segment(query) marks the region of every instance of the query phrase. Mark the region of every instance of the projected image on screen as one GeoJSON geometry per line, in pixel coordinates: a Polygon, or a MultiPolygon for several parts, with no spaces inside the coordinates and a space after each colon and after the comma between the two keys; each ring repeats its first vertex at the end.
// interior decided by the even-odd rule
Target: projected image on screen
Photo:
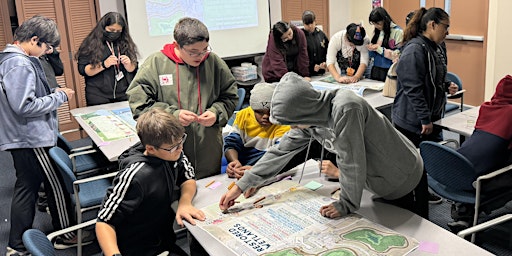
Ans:
{"type": "Polygon", "coordinates": [[[203,21],[210,31],[241,28],[254,27],[258,26],[258,11],[257,0],[146,0],[146,9],[149,28],[149,35],[153,36],[172,35],[175,25],[181,17],[192,17],[203,21]]]}

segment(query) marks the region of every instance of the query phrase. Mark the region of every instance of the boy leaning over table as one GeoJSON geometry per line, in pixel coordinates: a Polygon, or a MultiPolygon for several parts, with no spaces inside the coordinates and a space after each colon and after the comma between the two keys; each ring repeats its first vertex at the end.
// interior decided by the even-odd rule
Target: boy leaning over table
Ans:
{"type": "Polygon", "coordinates": [[[206,215],[191,204],[196,191],[196,185],[194,169],[183,152],[183,145],[187,136],[183,127],[175,117],[159,108],[154,108],[139,116],[136,127],[140,141],[122,154],[119,159],[120,171],[113,181],[113,185],[108,189],[101,208],[98,214],[98,221],[96,225],[96,234],[104,255],[132,255],[137,256],[166,254],[173,255],[187,255],[180,247],[175,244],[176,238],[173,228],[174,217],[181,227],[184,219],[195,226],[195,219],[204,220],[206,215]],[[179,199],[178,207],[176,212],[170,207],[175,197],[179,199]]]}
{"type": "Polygon", "coordinates": [[[363,189],[367,189],[385,202],[407,209],[423,217],[428,219],[428,193],[426,176],[423,171],[423,163],[418,151],[408,139],[395,129],[388,119],[352,91],[342,89],[321,91],[314,90],[310,83],[294,73],[287,73],[276,86],[271,103],[270,120],[274,123],[292,125],[292,129],[283,136],[279,144],[268,149],[262,158],[221,198],[219,203],[220,209],[224,210],[234,205],[236,199],[243,191],[248,197],[267,179],[271,178],[299,152],[308,147],[315,140],[324,145],[331,144],[326,149],[336,155],[336,162],[339,169],[340,199],[319,209],[320,214],[328,218],[337,218],[357,211],[360,207],[363,189]]]}

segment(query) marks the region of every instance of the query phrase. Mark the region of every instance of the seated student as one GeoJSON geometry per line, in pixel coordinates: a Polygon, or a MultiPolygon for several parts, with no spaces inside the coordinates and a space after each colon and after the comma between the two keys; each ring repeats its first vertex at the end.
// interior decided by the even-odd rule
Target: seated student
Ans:
{"type": "Polygon", "coordinates": [[[289,72],[295,72],[305,77],[309,77],[309,61],[307,49],[307,42],[303,31],[295,26],[283,21],[279,21],[273,26],[269,36],[266,51],[262,63],[262,72],[265,82],[278,82],[282,76],[289,72]]]}
{"type": "MultiPolygon", "coordinates": [[[[507,75],[498,83],[495,93],[490,101],[484,102],[480,107],[478,118],[475,125],[475,129],[472,134],[461,146],[457,151],[463,155],[473,164],[476,171],[474,176],[475,180],[479,176],[484,175],[511,164],[512,158],[512,76],[507,75]]],[[[474,211],[474,204],[452,204],[452,217],[455,221],[447,225],[452,229],[457,232],[469,226],[473,219],[474,211]]],[[[484,187],[486,195],[498,192],[505,188],[512,188],[510,175],[506,175],[497,183],[489,184],[484,187]],[[491,189],[486,189],[489,185],[491,189]]]]}
{"type": "Polygon", "coordinates": [[[368,66],[369,58],[367,46],[369,43],[369,39],[366,35],[365,28],[358,24],[352,23],[347,26],[346,30],[339,31],[332,36],[328,47],[326,59],[327,68],[334,79],[340,83],[354,83],[362,79],[367,66],[368,66]]]}
{"type": "Polygon", "coordinates": [[[395,129],[388,119],[352,91],[342,90],[315,91],[310,83],[294,73],[287,73],[277,85],[271,103],[271,122],[292,125],[292,129],[283,136],[279,144],[268,149],[264,155],[221,199],[219,205],[222,211],[234,205],[234,200],[244,191],[246,196],[250,196],[257,186],[277,174],[282,167],[299,152],[306,148],[315,139],[336,155],[336,162],[339,168],[340,200],[321,207],[319,212],[328,219],[347,215],[359,209],[364,187],[387,202],[412,211],[428,219],[427,186],[426,175],[423,174],[423,164],[420,154],[409,140],[395,129]]]}
{"type": "Polygon", "coordinates": [[[205,216],[203,212],[195,208],[191,203],[196,191],[196,185],[194,169],[188,161],[182,150],[186,137],[185,130],[176,117],[158,108],[152,108],[138,118],[136,129],[141,142],[126,150],[119,158],[120,171],[114,180],[112,186],[108,190],[101,208],[98,214],[98,221],[96,225],[96,234],[104,255],[155,255],[165,252],[169,252],[173,255],[188,255],[175,244],[176,238],[173,229],[174,217],[178,224],[183,226],[183,219],[195,226],[195,219],[204,220],[205,216]],[[176,212],[171,208],[171,204],[175,198],[179,198],[179,204],[176,212]]]}
{"type": "Polygon", "coordinates": [[[269,122],[270,110],[270,102],[274,91],[275,85],[267,83],[260,83],[255,85],[251,91],[250,102],[250,106],[238,112],[233,125],[233,130],[224,139],[224,152],[228,163],[226,171],[229,177],[239,178],[243,176],[244,171],[250,169],[263,155],[268,148],[278,143],[283,134],[290,130],[290,126],[286,125],[276,125],[269,122]]]}
{"type": "Polygon", "coordinates": [[[316,17],[314,12],[308,10],[303,12],[302,19],[304,28],[301,30],[304,32],[307,42],[307,46],[309,61],[309,70],[310,76],[321,75],[325,73],[326,68],[326,59],[327,51],[329,40],[323,31],[316,27],[316,17]]]}

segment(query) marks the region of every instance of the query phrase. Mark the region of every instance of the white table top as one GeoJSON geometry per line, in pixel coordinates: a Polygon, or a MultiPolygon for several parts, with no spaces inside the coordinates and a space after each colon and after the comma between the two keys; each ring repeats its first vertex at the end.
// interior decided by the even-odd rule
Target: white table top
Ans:
{"type": "MultiPolygon", "coordinates": [[[[363,98],[367,100],[370,105],[377,109],[385,108],[390,106],[394,103],[394,98],[386,97],[382,95],[382,91],[368,89],[364,90],[363,98]]],[[[316,76],[312,77],[312,83],[314,88],[317,84],[323,88],[339,88],[343,86],[354,86],[359,84],[363,84],[370,87],[381,88],[383,87],[384,82],[368,79],[364,79],[358,82],[359,83],[349,84],[333,83],[321,82],[320,80],[326,77],[328,77],[331,75],[326,75],[322,76],[316,76]]]]}
{"type": "Polygon", "coordinates": [[[457,133],[466,137],[470,137],[472,135],[476,121],[478,117],[480,107],[476,107],[469,109],[462,112],[451,115],[443,118],[433,123],[439,126],[444,129],[450,131],[457,133]]]}
{"type": "MultiPolygon", "coordinates": [[[[93,141],[99,148],[106,157],[111,161],[116,161],[119,155],[125,150],[136,143],[139,142],[139,138],[136,136],[108,142],[104,142],[91,127],[84,122],[81,118],[75,118],[79,124],[87,133],[93,141]]],[[[112,103],[79,108],[70,110],[71,114],[75,116],[83,114],[92,113],[99,110],[113,110],[125,108],[130,107],[127,101],[122,102],[112,103]]]]}
{"type": "MultiPolygon", "coordinates": [[[[459,255],[462,251],[467,255],[492,255],[491,253],[469,242],[425,219],[407,210],[383,203],[375,202],[371,199],[372,195],[371,192],[364,191],[360,208],[357,213],[368,219],[400,233],[408,235],[418,240],[422,244],[427,244],[438,249],[437,254],[425,251],[418,248],[409,255],[459,255]]],[[[227,186],[236,179],[229,178],[224,174],[202,179],[197,181],[198,191],[193,201],[194,207],[201,208],[219,202],[221,196],[227,191],[227,186]],[[212,190],[204,187],[213,180],[223,184],[212,190]]],[[[220,242],[198,227],[190,225],[185,221],[186,226],[191,233],[202,245],[207,252],[211,255],[220,255],[224,256],[233,255],[237,255],[228,249],[220,242]]],[[[335,188],[339,187],[339,183],[327,181],[324,177],[319,177],[318,166],[317,161],[310,160],[306,166],[301,184],[307,184],[309,181],[314,180],[325,185],[317,190],[320,194],[329,195],[335,188]]],[[[297,182],[300,175],[300,170],[293,178],[297,182]]]]}

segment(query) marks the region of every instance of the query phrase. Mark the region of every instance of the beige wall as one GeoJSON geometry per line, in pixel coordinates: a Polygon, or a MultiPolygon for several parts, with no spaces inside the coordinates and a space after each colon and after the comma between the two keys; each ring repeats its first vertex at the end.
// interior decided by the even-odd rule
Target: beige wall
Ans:
{"type": "Polygon", "coordinates": [[[509,10],[512,10],[512,1],[508,0],[489,0],[489,14],[487,52],[486,73],[485,100],[489,100],[494,93],[497,84],[501,78],[508,74],[512,74],[512,51],[510,46],[512,41],[512,32],[510,29],[510,25],[512,22],[512,17],[509,10]]]}

